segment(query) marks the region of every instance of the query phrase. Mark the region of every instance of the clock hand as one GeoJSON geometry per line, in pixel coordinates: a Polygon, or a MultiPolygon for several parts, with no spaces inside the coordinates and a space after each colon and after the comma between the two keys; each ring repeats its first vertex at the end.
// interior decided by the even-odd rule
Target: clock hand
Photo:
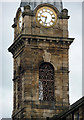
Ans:
{"type": "Polygon", "coordinates": [[[41,15],[43,17],[47,18],[47,16],[41,15]]]}
{"type": "Polygon", "coordinates": [[[45,23],[46,23],[47,17],[46,15],[45,19],[45,23]]]}
{"type": "Polygon", "coordinates": [[[47,19],[47,16],[44,15],[40,15],[45,18],[45,24],[47,19]]]}

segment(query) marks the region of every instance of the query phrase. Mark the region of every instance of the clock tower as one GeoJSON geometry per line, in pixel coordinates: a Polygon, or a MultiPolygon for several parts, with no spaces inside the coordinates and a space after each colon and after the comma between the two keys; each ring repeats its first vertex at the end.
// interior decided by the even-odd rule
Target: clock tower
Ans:
{"type": "Polygon", "coordinates": [[[12,45],[10,46],[8,50],[12,53],[14,62],[14,71],[13,82],[14,88],[13,86],[14,91],[13,112],[12,116],[13,120],[17,120],[15,119],[19,118],[22,120],[25,118],[29,119],[33,119],[32,118],[41,120],[41,118],[45,120],[46,120],[47,117],[52,117],[55,115],[57,115],[69,106],[69,47],[71,43],[72,43],[74,39],[73,38],[69,38],[68,33],[68,21],[69,17],[68,14],[68,10],[63,8],[61,0],[58,1],[60,2],[54,2],[56,1],[52,0],[52,2],[47,1],[47,2],[35,2],[30,2],[26,0],[25,2],[21,1],[20,7],[18,9],[16,15],[14,19],[14,23],[12,26],[14,29],[14,41],[12,45]]]}

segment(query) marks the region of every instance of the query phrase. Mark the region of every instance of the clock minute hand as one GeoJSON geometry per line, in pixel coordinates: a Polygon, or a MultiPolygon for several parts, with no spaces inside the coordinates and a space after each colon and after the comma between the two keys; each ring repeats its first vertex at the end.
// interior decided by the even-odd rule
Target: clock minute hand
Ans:
{"type": "Polygon", "coordinates": [[[46,15],[45,19],[45,23],[46,23],[47,17],[46,15]]]}
{"type": "Polygon", "coordinates": [[[47,17],[48,16],[40,15],[45,18],[45,22],[46,24],[47,17]]]}
{"type": "Polygon", "coordinates": [[[41,15],[43,17],[47,18],[47,16],[41,15]]]}

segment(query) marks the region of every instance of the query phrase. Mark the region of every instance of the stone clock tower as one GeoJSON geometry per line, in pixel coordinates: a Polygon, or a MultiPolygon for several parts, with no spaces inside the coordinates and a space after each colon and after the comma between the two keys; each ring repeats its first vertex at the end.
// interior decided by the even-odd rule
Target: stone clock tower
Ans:
{"type": "Polygon", "coordinates": [[[57,115],[61,112],[67,107],[69,106],[69,53],[68,55],[70,45],[73,41],[74,39],[68,37],[68,20],[69,18],[67,9],[63,9],[62,2],[59,0],[59,2],[56,2],[53,0],[50,2],[47,0],[47,2],[35,2],[27,2],[27,0],[26,1],[26,2],[21,1],[21,4],[17,11],[16,15],[14,19],[14,23],[12,26],[14,29],[14,41],[12,45],[10,46],[8,50],[13,54],[14,66],[14,73],[13,82],[14,88],[13,86],[14,91],[13,112],[12,116],[13,120],[17,120],[15,119],[19,118],[22,120],[25,118],[30,119],[35,118],[35,120],[43,118],[44,120],[48,117],[53,117],[51,116],[57,115]]]}

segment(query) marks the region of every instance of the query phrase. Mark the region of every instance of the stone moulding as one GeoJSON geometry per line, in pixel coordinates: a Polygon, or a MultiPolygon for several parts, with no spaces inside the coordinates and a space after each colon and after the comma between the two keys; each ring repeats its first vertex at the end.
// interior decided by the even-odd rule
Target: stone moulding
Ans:
{"type": "Polygon", "coordinates": [[[22,34],[19,36],[18,36],[14,43],[8,48],[8,51],[12,53],[14,55],[19,48],[20,50],[20,46],[21,48],[25,46],[25,42],[26,44],[30,44],[30,41],[32,44],[32,41],[37,42],[35,43],[40,42],[45,42],[45,43],[49,42],[50,44],[53,43],[61,45],[67,45],[68,46],[73,42],[74,38],[70,38],[58,37],[54,37],[42,36],[34,35],[30,35],[26,34],[28,35],[22,34]]]}

